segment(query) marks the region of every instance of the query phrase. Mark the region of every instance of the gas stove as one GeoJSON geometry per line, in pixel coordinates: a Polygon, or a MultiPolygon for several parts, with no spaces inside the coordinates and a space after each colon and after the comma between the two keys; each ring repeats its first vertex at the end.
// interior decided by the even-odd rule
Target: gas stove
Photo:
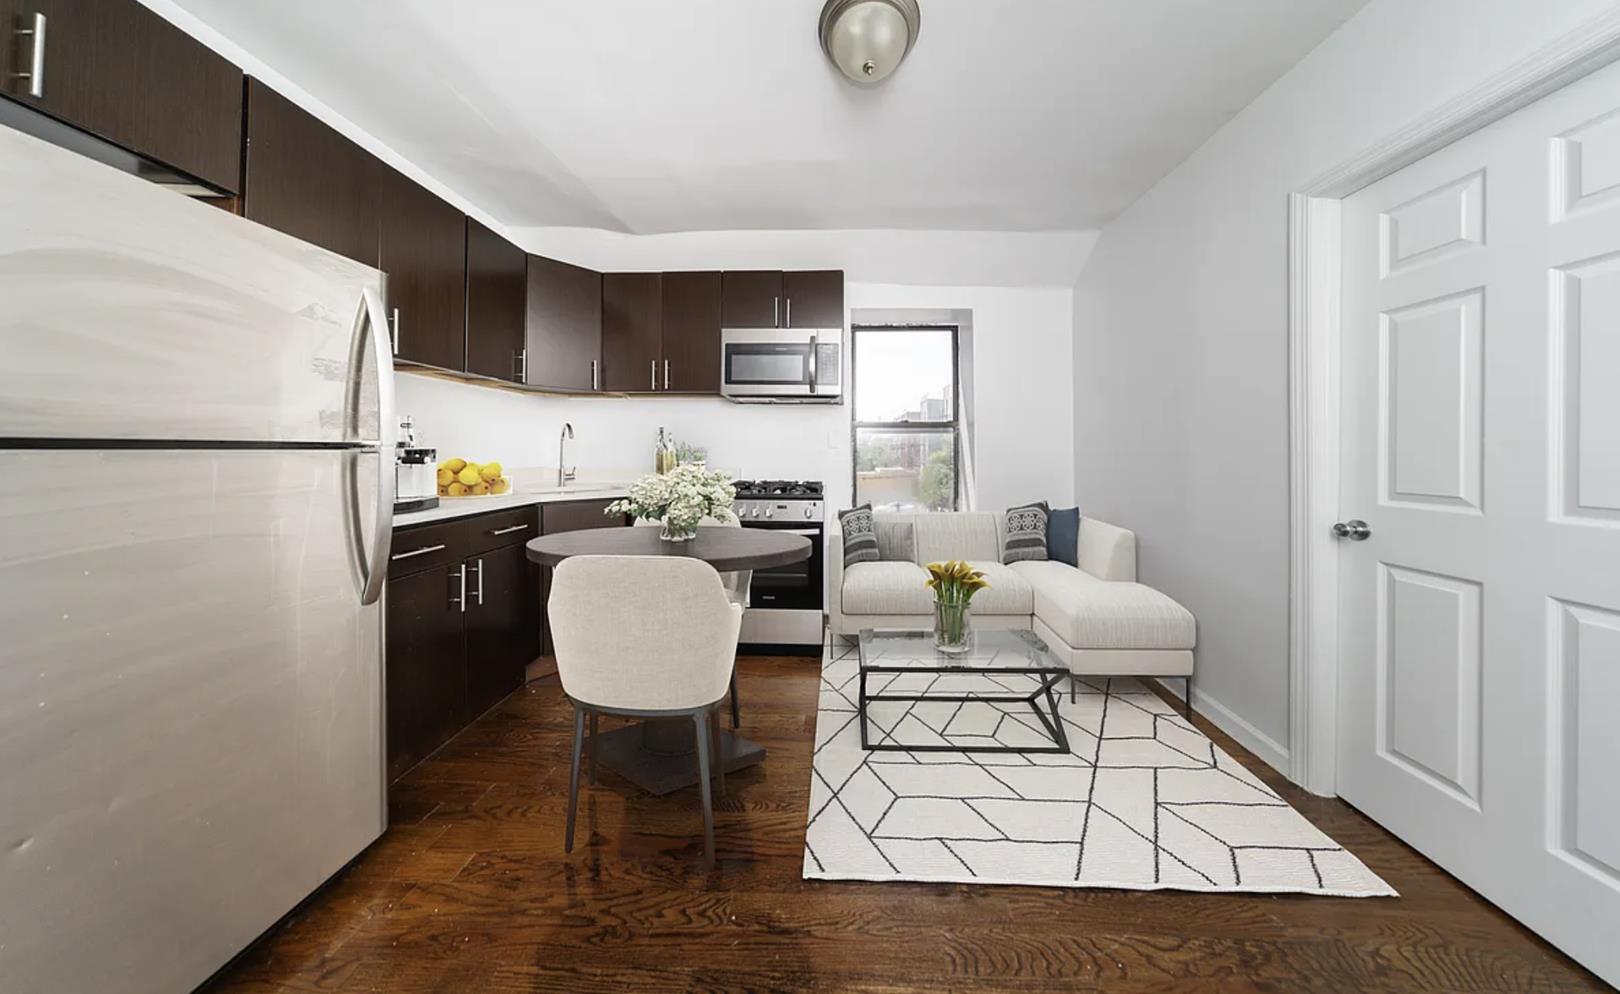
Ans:
{"type": "Polygon", "coordinates": [[[753,571],[749,606],[743,618],[740,642],[744,651],[775,654],[820,655],[822,642],[824,594],[824,519],[823,486],[820,481],[736,481],[734,510],[744,528],[775,530],[803,535],[812,541],[811,559],[790,566],[753,571]]]}
{"type": "Polygon", "coordinates": [[[823,486],[820,481],[735,481],[736,494],[734,510],[744,525],[786,524],[796,523],[802,527],[807,522],[818,526],[824,521],[823,486]]]}

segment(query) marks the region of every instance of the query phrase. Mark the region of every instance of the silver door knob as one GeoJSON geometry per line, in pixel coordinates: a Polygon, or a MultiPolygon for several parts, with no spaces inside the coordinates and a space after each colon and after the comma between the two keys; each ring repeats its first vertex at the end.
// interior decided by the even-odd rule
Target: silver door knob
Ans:
{"type": "Polygon", "coordinates": [[[1371,530],[1367,523],[1358,519],[1352,519],[1346,522],[1339,522],[1334,524],[1331,529],[1334,536],[1341,539],[1347,538],[1353,541],[1365,541],[1371,534],[1371,530]]]}

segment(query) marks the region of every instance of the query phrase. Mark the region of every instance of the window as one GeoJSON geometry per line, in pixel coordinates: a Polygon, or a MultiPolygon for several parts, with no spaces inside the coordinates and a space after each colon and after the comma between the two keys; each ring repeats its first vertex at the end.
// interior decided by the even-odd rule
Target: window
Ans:
{"type": "Polygon", "coordinates": [[[855,327],[852,332],[854,504],[869,503],[878,510],[953,510],[957,508],[961,460],[957,405],[957,331],[949,327],[855,327]]]}

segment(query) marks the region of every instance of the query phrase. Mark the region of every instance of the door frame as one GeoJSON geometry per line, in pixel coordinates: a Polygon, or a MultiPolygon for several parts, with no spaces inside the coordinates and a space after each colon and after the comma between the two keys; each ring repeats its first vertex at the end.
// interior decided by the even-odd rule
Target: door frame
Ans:
{"type": "Polygon", "coordinates": [[[1338,657],[1338,542],[1329,531],[1339,512],[1339,376],[1341,208],[1344,198],[1620,58],[1620,11],[1611,11],[1589,21],[1481,84],[1438,106],[1290,193],[1288,207],[1289,476],[1290,501],[1289,624],[1289,778],[1314,793],[1329,796],[1336,794],[1338,657]]]}

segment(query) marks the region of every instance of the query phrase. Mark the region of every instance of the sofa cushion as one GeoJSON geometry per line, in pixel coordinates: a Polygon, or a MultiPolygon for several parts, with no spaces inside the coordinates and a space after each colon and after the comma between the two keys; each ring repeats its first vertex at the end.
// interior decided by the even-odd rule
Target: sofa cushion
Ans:
{"type": "Polygon", "coordinates": [[[1000,559],[1005,563],[1021,561],[1043,561],[1048,559],[1047,548],[1047,524],[1049,508],[1045,501],[1011,508],[1005,514],[1005,532],[1000,559]]]}
{"type": "Polygon", "coordinates": [[[954,559],[1000,561],[1000,528],[998,515],[986,512],[937,512],[912,515],[916,545],[916,563],[921,564],[949,561],[954,559]]]}
{"type": "Polygon", "coordinates": [[[1047,532],[1047,559],[1079,567],[1078,556],[1080,520],[1080,513],[1078,507],[1052,509],[1048,515],[1047,532]]]}
{"type": "Polygon", "coordinates": [[[994,615],[1028,615],[1032,613],[1032,593],[1030,584],[1009,566],[994,561],[970,560],[969,566],[984,573],[989,586],[978,591],[971,600],[971,610],[973,614],[989,616],[994,615]]]}
{"type": "Polygon", "coordinates": [[[1102,581],[1078,569],[1050,561],[1012,563],[1010,567],[1032,587],[1033,613],[1075,649],[1193,649],[1196,639],[1195,619],[1185,608],[1158,590],[1133,582],[1102,581]]]}
{"type": "Polygon", "coordinates": [[[873,524],[880,561],[916,562],[916,549],[914,525],[911,517],[885,514],[873,514],[873,524]]]}
{"type": "Polygon", "coordinates": [[[932,593],[925,585],[929,574],[915,563],[889,562],[860,562],[847,567],[844,572],[841,596],[843,613],[850,615],[932,615],[932,593]]]}

